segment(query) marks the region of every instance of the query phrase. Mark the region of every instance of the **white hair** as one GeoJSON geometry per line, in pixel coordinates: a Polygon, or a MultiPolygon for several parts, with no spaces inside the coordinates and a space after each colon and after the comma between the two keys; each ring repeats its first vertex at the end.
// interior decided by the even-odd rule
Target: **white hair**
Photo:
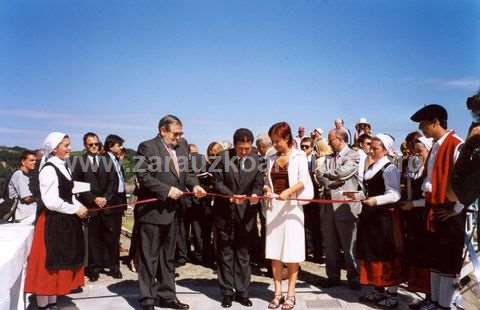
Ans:
{"type": "Polygon", "coordinates": [[[259,134],[256,138],[256,142],[257,146],[260,145],[272,145],[272,143],[271,139],[267,133],[261,133],[263,134],[259,134]]]}

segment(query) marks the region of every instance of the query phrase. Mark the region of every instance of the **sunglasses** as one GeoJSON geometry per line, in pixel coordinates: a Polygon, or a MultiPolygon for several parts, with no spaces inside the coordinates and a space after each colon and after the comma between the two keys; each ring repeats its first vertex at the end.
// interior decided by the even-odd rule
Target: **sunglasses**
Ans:
{"type": "Polygon", "coordinates": [[[308,149],[311,147],[308,145],[301,145],[301,149],[304,150],[304,149],[308,149]]]}
{"type": "Polygon", "coordinates": [[[94,146],[98,147],[99,145],[99,143],[91,143],[86,145],[89,147],[93,147],[94,146]]]}

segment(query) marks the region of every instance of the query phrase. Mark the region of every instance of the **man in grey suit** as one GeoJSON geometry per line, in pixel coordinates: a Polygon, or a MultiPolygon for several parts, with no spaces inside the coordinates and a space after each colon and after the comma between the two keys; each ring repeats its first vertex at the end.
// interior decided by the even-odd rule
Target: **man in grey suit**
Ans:
{"type": "Polygon", "coordinates": [[[182,123],[178,118],[172,115],[167,115],[159,121],[159,135],[153,139],[142,142],[139,146],[136,158],[136,173],[139,184],[137,192],[139,200],[157,197],[158,201],[137,206],[135,210],[135,217],[138,225],[139,249],[139,262],[138,266],[140,297],[140,301],[143,310],[153,310],[155,306],[174,309],[189,309],[188,305],[181,303],[176,296],[175,283],[175,233],[176,229],[174,220],[176,211],[181,207],[181,201],[183,194],[189,187],[197,197],[204,197],[206,193],[198,184],[198,180],[191,172],[188,166],[189,153],[187,143],[182,137],[182,123]]]}
{"type": "MultiPolygon", "coordinates": [[[[339,204],[337,203],[328,205],[320,206],[320,214],[324,251],[326,258],[326,269],[328,280],[324,283],[324,287],[329,287],[338,285],[340,281],[340,269],[338,261],[338,255],[340,248],[343,250],[349,284],[350,288],[356,290],[360,289],[358,274],[358,268],[354,254],[354,249],[356,240],[358,215],[361,211],[361,203],[347,203],[339,204]]],[[[344,129],[332,129],[328,135],[329,144],[335,152],[325,159],[325,164],[316,172],[317,180],[326,188],[327,198],[338,199],[342,197],[342,191],[355,191],[359,190],[358,170],[360,157],[358,153],[347,146],[348,134],[344,129]]]]}

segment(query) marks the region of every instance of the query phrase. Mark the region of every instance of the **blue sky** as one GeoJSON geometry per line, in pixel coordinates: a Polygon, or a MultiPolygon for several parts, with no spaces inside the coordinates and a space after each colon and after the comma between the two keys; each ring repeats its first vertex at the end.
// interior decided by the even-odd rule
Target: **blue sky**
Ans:
{"type": "Polygon", "coordinates": [[[476,1],[334,1],[88,1],[33,1],[1,1],[0,11],[0,145],[38,147],[49,131],[63,131],[72,135],[74,149],[82,149],[81,138],[86,131],[95,131],[103,137],[112,132],[123,136],[128,147],[136,148],[138,143],[155,135],[158,121],[163,114],[172,113],[182,118],[187,139],[204,149],[210,141],[230,139],[235,128],[248,127],[256,134],[267,130],[275,122],[286,119],[294,129],[302,124],[309,131],[316,127],[331,128],[336,117],[343,117],[351,129],[360,117],[366,117],[373,123],[374,131],[391,133],[399,140],[416,127],[409,119],[410,115],[426,103],[438,103],[446,106],[450,115],[450,125],[463,137],[471,119],[465,108],[465,99],[480,88],[480,3],[476,1]]]}

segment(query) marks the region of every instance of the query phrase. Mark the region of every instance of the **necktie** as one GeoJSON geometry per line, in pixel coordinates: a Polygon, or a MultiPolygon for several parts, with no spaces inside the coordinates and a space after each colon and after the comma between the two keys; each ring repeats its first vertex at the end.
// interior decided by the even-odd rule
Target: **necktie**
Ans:
{"type": "Polygon", "coordinates": [[[98,164],[97,157],[95,154],[93,157],[93,166],[95,170],[95,172],[98,168],[98,164]]]}
{"type": "Polygon", "coordinates": [[[168,149],[174,165],[174,167],[177,173],[177,175],[180,175],[180,170],[177,157],[176,154],[176,152],[174,148],[171,148],[169,145],[168,149]]]}

